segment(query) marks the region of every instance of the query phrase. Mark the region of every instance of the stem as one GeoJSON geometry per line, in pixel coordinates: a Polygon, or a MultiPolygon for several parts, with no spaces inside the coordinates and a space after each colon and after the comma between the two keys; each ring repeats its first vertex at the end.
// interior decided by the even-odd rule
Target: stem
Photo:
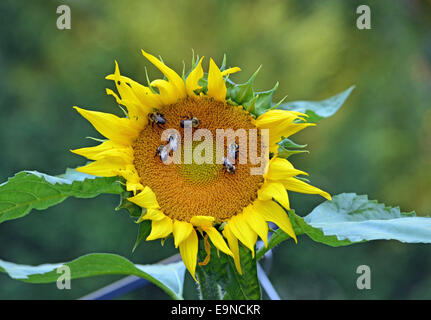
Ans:
{"type": "Polygon", "coordinates": [[[212,279],[211,278],[208,274],[203,271],[201,267],[197,267],[196,272],[197,279],[199,283],[198,285],[200,298],[202,300],[222,300],[222,294],[221,289],[217,282],[212,279]]]}

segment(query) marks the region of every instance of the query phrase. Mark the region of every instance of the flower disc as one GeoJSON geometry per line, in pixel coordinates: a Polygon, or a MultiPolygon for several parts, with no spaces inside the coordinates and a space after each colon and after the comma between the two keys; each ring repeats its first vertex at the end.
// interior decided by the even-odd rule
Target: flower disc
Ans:
{"type": "MultiPolygon", "coordinates": [[[[190,97],[163,107],[158,111],[166,118],[166,123],[163,128],[156,125],[148,125],[142,130],[133,146],[134,154],[134,163],[143,185],[148,185],[157,195],[157,199],[162,211],[170,218],[189,222],[192,217],[197,215],[210,216],[221,222],[239,213],[257,197],[257,193],[263,182],[263,175],[251,175],[249,170],[257,165],[251,165],[248,160],[246,164],[235,163],[235,173],[228,173],[222,164],[216,164],[216,129],[223,129],[245,129],[248,137],[248,129],[255,129],[254,120],[249,113],[240,108],[206,97],[190,98],[190,97]],[[196,164],[195,159],[189,164],[184,163],[184,153],[190,151],[184,148],[187,143],[181,121],[190,116],[198,119],[200,123],[196,129],[208,129],[213,138],[213,163],[196,164]],[[164,164],[156,153],[157,148],[164,143],[161,139],[163,131],[168,128],[177,130],[181,135],[181,163],[164,164]]],[[[257,143],[257,150],[261,149],[259,132],[256,140],[250,143],[257,143]]],[[[190,142],[194,149],[199,145],[201,141],[190,142]]]]}

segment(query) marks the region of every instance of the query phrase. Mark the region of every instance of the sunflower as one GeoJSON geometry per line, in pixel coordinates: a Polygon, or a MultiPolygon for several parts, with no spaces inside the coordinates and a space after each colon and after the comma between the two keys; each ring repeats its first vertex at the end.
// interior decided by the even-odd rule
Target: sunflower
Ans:
{"type": "MultiPolygon", "coordinates": [[[[78,149],[71,151],[94,161],[76,170],[92,175],[105,177],[120,176],[124,178],[127,191],[132,193],[128,200],[142,208],[142,216],[136,221],[151,220],[151,232],[146,240],[164,239],[172,234],[175,246],[179,248],[184,264],[195,279],[199,238],[204,239],[205,247],[209,253],[210,241],[217,249],[233,258],[237,269],[240,274],[239,241],[253,254],[259,236],[267,246],[268,222],[274,223],[296,241],[296,237],[286,211],[290,209],[287,190],[310,194],[319,194],[330,200],[329,194],[309,184],[297,176],[308,174],[295,168],[287,159],[278,156],[278,141],[314,124],[306,122],[306,115],[302,113],[276,109],[270,106],[262,108],[263,102],[268,100],[268,92],[259,95],[254,93],[245,102],[244,86],[236,86],[228,79],[230,75],[239,71],[239,67],[225,68],[225,62],[220,69],[211,58],[208,73],[204,72],[202,65],[203,58],[193,60],[191,72],[181,76],[151,54],[142,51],[143,55],[164,74],[165,78],[155,80],[145,86],[121,74],[116,61],[114,73],[105,78],[114,81],[118,94],[107,88],[106,93],[113,96],[118,104],[126,108],[125,117],[73,107],[106,138],[97,146],[78,149]],[[183,132],[185,119],[196,119],[199,128],[204,128],[215,134],[217,129],[268,129],[269,137],[264,144],[259,140],[260,132],[254,142],[272,155],[264,160],[264,173],[260,175],[251,174],[250,169],[254,166],[249,162],[235,164],[235,169],[228,172],[225,163],[173,163],[166,165],[161,159],[160,148],[164,148],[161,137],[167,127],[183,132]]],[[[186,135],[182,133],[177,142],[197,147],[195,141],[186,141],[186,135]]],[[[186,150],[182,148],[181,157],[185,156],[186,150]]],[[[209,256],[200,265],[207,264],[209,256]]]]}

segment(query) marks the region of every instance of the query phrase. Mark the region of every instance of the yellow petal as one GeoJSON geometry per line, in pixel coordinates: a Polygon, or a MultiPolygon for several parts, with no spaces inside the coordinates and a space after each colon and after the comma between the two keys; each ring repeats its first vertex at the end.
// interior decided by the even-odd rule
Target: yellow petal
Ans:
{"type": "Polygon", "coordinates": [[[91,160],[99,160],[107,156],[114,156],[114,155],[118,156],[117,152],[119,151],[127,153],[127,155],[133,155],[133,149],[117,144],[110,140],[108,140],[98,145],[93,147],[89,147],[72,150],[69,150],[74,153],[85,157],[91,160]],[[128,149],[132,152],[128,154],[128,149]]]}
{"type": "Polygon", "coordinates": [[[121,76],[119,68],[117,61],[115,61],[115,64],[114,79],[116,87],[120,95],[122,100],[128,100],[134,102],[139,102],[139,101],[131,88],[127,83],[128,82],[128,78],[124,77],[121,76]]]}
{"type": "Polygon", "coordinates": [[[203,228],[212,226],[215,219],[214,217],[210,216],[193,216],[190,221],[193,225],[199,227],[203,227],[203,228]]]}
{"type": "Polygon", "coordinates": [[[203,77],[204,73],[203,69],[201,65],[203,58],[204,57],[202,57],[195,68],[191,71],[186,80],[186,86],[187,92],[189,96],[195,96],[194,90],[202,88],[198,83],[199,80],[203,77]]]}
{"type": "Polygon", "coordinates": [[[269,129],[269,142],[270,146],[269,151],[274,153],[278,151],[278,146],[276,143],[280,141],[282,136],[286,138],[309,126],[314,126],[314,123],[294,123],[293,121],[297,119],[302,119],[306,115],[298,112],[283,110],[270,110],[258,117],[255,122],[257,127],[262,128],[269,129]]]}
{"type": "Polygon", "coordinates": [[[267,223],[261,214],[254,210],[255,209],[251,206],[245,208],[243,214],[246,221],[250,227],[252,229],[256,232],[263,241],[264,242],[266,247],[267,247],[268,235],[268,225],[267,223]]]}
{"type": "Polygon", "coordinates": [[[101,133],[102,135],[116,143],[124,145],[131,145],[134,139],[138,136],[139,132],[139,128],[134,121],[126,118],[120,118],[112,114],[94,111],[85,110],[77,107],[74,107],[77,111],[93,125],[95,129],[101,133]]]}
{"type": "Polygon", "coordinates": [[[286,189],[291,191],[308,194],[318,194],[327,199],[328,200],[332,200],[330,194],[322,190],[307,183],[296,178],[289,178],[280,181],[284,186],[286,189]]]}
{"type": "Polygon", "coordinates": [[[156,209],[160,208],[160,207],[157,201],[155,193],[152,191],[150,187],[146,186],[138,195],[126,199],[136,204],[141,207],[149,209],[149,208],[156,209]]]}
{"type": "Polygon", "coordinates": [[[150,235],[145,239],[148,241],[162,238],[166,238],[171,232],[172,234],[173,226],[172,219],[166,216],[163,219],[159,220],[153,220],[152,222],[152,226],[150,235]]]}
{"type": "Polygon", "coordinates": [[[173,231],[175,246],[176,247],[189,237],[190,234],[193,230],[193,225],[187,222],[176,220],[175,219],[173,227],[173,231]]]}
{"type": "Polygon", "coordinates": [[[122,104],[121,98],[112,90],[108,88],[104,89],[106,90],[106,94],[109,95],[113,96],[118,104],[122,104]]]}
{"type": "Polygon", "coordinates": [[[286,159],[275,157],[273,157],[269,162],[268,170],[264,176],[264,178],[272,180],[279,180],[288,178],[296,176],[301,174],[304,175],[309,175],[305,172],[294,168],[292,164],[286,159]]]}
{"type": "Polygon", "coordinates": [[[269,200],[270,201],[264,201],[256,200],[253,204],[253,209],[257,212],[261,214],[266,221],[272,222],[279,226],[282,230],[290,236],[297,242],[296,236],[295,234],[290,220],[283,208],[273,201],[269,200]]]}
{"type": "Polygon", "coordinates": [[[258,199],[263,200],[272,200],[272,197],[273,198],[279,202],[284,208],[289,209],[290,209],[288,195],[286,189],[282,183],[278,182],[265,182],[264,184],[258,192],[258,199]]]}
{"type": "Polygon", "coordinates": [[[259,127],[264,127],[266,128],[273,125],[278,124],[290,123],[296,119],[300,116],[307,116],[305,114],[293,111],[274,109],[275,110],[270,110],[259,116],[256,120],[256,125],[259,127]]]}
{"type": "Polygon", "coordinates": [[[133,159],[130,164],[127,165],[125,169],[120,169],[118,174],[126,179],[126,187],[127,191],[133,191],[134,196],[138,190],[143,190],[144,188],[140,181],[140,178],[133,164],[133,159]]]}
{"type": "Polygon", "coordinates": [[[210,59],[210,62],[208,78],[208,90],[207,95],[214,98],[216,100],[221,101],[225,101],[227,89],[221,72],[213,60],[214,59],[210,59]]]}
{"type": "Polygon", "coordinates": [[[232,67],[234,68],[230,68],[225,70],[221,72],[222,76],[224,76],[235,73],[240,71],[242,70],[238,67],[232,67]]]}
{"type": "Polygon", "coordinates": [[[251,229],[245,220],[242,214],[237,214],[239,215],[234,216],[229,220],[228,224],[230,225],[230,229],[236,238],[238,239],[247,247],[252,251],[252,255],[254,258],[254,250],[255,244],[257,240],[257,235],[255,231],[251,229]]]}
{"type": "Polygon", "coordinates": [[[118,64],[115,60],[115,70],[113,75],[106,77],[109,79],[115,81],[116,88],[120,95],[119,98],[111,89],[106,89],[106,93],[115,97],[117,103],[126,106],[128,110],[129,117],[132,119],[145,119],[145,117],[148,112],[148,108],[141,104],[140,100],[138,98],[131,87],[130,84],[131,79],[121,76],[118,64]]]}
{"type": "Polygon", "coordinates": [[[137,221],[137,223],[139,223],[145,220],[159,221],[164,219],[166,217],[161,210],[155,209],[146,209],[146,212],[143,214],[141,216],[137,221]]]}
{"type": "Polygon", "coordinates": [[[126,183],[126,190],[129,191],[133,192],[134,195],[139,191],[143,189],[144,188],[142,184],[141,183],[127,180],[126,183]]]}
{"type": "Polygon", "coordinates": [[[194,279],[197,281],[195,275],[196,266],[197,262],[198,244],[198,238],[196,233],[193,229],[188,238],[183,241],[179,244],[179,250],[182,257],[182,259],[186,267],[194,279]]]}
{"type": "Polygon", "coordinates": [[[126,167],[127,163],[121,158],[107,157],[109,158],[104,158],[93,162],[85,166],[75,169],[80,172],[96,176],[111,177],[119,175],[118,172],[126,167]]]}
{"type": "Polygon", "coordinates": [[[131,181],[126,181],[126,190],[129,191],[133,192],[133,193],[135,196],[137,192],[141,190],[143,190],[144,186],[140,183],[135,182],[131,181]]]}
{"type": "Polygon", "coordinates": [[[186,89],[185,84],[183,80],[175,71],[168,67],[162,62],[158,59],[152,55],[147,53],[143,50],[142,49],[142,54],[153,64],[164,74],[169,81],[170,84],[175,87],[178,95],[178,99],[186,97],[186,89]]]}
{"type": "Polygon", "coordinates": [[[149,88],[137,82],[131,80],[130,85],[133,91],[141,103],[143,109],[147,112],[152,112],[153,108],[160,108],[163,104],[161,100],[160,95],[155,93],[149,88]]]}
{"type": "Polygon", "coordinates": [[[230,228],[229,224],[227,224],[222,232],[223,234],[226,238],[228,242],[231,252],[232,250],[235,265],[237,270],[240,275],[242,275],[241,265],[240,262],[239,247],[237,238],[234,235],[231,231],[230,228]]]}
{"type": "MultiPolygon", "coordinates": [[[[149,110],[150,113],[153,108],[159,108],[162,104],[161,100],[159,95],[155,93],[149,88],[127,77],[120,76],[120,80],[127,84],[132,90],[136,97],[140,102],[143,110],[149,110]]],[[[117,103],[121,104],[125,103],[111,90],[107,88],[107,94],[112,95],[117,99],[117,103]]],[[[116,81],[117,77],[115,74],[110,74],[104,79],[116,81]]]]}
{"type": "Polygon", "coordinates": [[[169,83],[168,81],[160,79],[158,79],[151,82],[151,86],[154,87],[158,88],[158,89],[160,93],[160,98],[163,104],[165,104],[165,105],[174,103],[180,99],[182,98],[178,95],[176,88],[169,83]]]}
{"type": "Polygon", "coordinates": [[[210,228],[205,228],[204,230],[208,235],[211,241],[215,246],[217,248],[224,253],[233,257],[233,253],[231,251],[228,247],[221,234],[213,227],[208,227],[210,228]]]}

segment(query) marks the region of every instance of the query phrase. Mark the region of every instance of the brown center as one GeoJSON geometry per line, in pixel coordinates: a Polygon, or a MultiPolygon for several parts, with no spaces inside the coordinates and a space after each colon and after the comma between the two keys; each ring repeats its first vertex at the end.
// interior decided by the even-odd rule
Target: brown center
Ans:
{"type": "MultiPolygon", "coordinates": [[[[257,197],[257,191],[263,183],[263,175],[252,175],[250,169],[258,165],[248,162],[248,147],[246,164],[241,164],[238,158],[234,163],[235,173],[228,172],[223,164],[217,164],[215,160],[216,129],[245,129],[248,144],[256,143],[258,155],[261,147],[259,130],[256,139],[249,135],[248,129],[256,129],[253,119],[248,112],[244,111],[241,107],[236,107],[205,97],[198,98],[187,98],[170,105],[164,106],[157,111],[167,120],[163,128],[155,124],[149,123],[141,132],[133,146],[134,152],[134,164],[144,186],[149,186],[155,193],[162,212],[171,218],[189,222],[192,217],[198,215],[211,216],[215,217],[217,221],[222,222],[239,213],[257,197]],[[199,129],[207,129],[211,132],[214,139],[214,160],[212,164],[198,164],[193,160],[191,164],[184,164],[185,140],[184,130],[180,122],[191,115],[199,120],[199,125],[191,131],[195,132],[199,129]],[[180,134],[181,163],[164,164],[156,153],[158,147],[168,143],[160,138],[165,129],[176,129],[180,134]]],[[[199,146],[200,142],[193,141],[190,145],[194,148],[199,146]]],[[[227,146],[225,141],[225,155],[227,146]]]]}

